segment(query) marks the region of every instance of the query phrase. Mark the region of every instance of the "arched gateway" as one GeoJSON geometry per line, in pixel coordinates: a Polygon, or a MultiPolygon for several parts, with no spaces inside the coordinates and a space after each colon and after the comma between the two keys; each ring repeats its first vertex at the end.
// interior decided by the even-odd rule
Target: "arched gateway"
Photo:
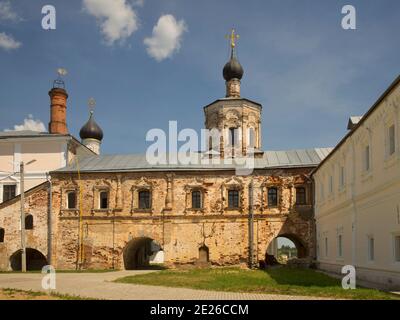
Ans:
{"type": "Polygon", "coordinates": [[[141,269],[149,266],[151,262],[156,263],[163,263],[163,251],[160,245],[152,239],[147,237],[139,237],[133,239],[128,242],[123,251],[123,255],[124,267],[127,270],[141,269]]]}
{"type": "MultiPolygon", "coordinates": [[[[47,261],[46,257],[39,251],[35,249],[30,248],[26,248],[26,267],[28,271],[41,270],[44,266],[48,264],[47,261]]],[[[22,261],[22,250],[17,251],[11,255],[10,260],[10,264],[13,271],[21,271],[22,261]]]]}

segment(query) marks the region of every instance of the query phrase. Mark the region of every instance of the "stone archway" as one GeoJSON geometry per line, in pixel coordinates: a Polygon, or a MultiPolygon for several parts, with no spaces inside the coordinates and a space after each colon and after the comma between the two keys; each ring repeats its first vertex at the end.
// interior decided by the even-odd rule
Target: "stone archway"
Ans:
{"type": "MultiPolygon", "coordinates": [[[[28,271],[41,270],[44,266],[48,264],[47,261],[46,257],[39,251],[35,249],[31,248],[27,248],[26,251],[26,267],[28,271]]],[[[10,260],[10,264],[13,271],[21,271],[22,261],[22,250],[17,251],[11,255],[10,260]]]]}
{"type": "Polygon", "coordinates": [[[152,239],[147,237],[139,237],[133,239],[129,241],[123,250],[123,254],[124,268],[127,270],[143,269],[148,268],[152,260],[155,260],[156,263],[163,263],[163,254],[158,254],[159,252],[164,253],[160,245],[152,239]]]}
{"type": "Polygon", "coordinates": [[[273,239],[271,241],[268,246],[265,256],[265,260],[267,265],[275,264],[278,263],[277,258],[277,250],[278,252],[277,243],[277,239],[280,238],[285,238],[289,240],[293,243],[296,248],[296,256],[290,258],[300,258],[298,259],[307,258],[309,255],[309,250],[307,246],[304,242],[300,237],[294,234],[286,233],[282,233],[277,236],[273,239]]]}

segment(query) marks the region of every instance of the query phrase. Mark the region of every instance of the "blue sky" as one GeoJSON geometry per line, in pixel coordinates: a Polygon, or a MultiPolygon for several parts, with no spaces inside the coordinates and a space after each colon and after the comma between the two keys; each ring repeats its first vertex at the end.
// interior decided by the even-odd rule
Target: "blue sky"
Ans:
{"type": "MultiPolygon", "coordinates": [[[[8,15],[0,15],[0,32],[14,39],[21,46],[13,49],[0,48],[0,130],[11,129],[30,115],[47,125],[49,118],[49,99],[47,93],[56,77],[55,70],[64,66],[69,72],[65,79],[68,93],[68,124],[70,132],[78,137],[79,130],[88,118],[87,100],[93,96],[97,102],[95,117],[104,132],[102,153],[133,153],[144,152],[147,145],[144,135],[152,128],[167,129],[169,120],[177,120],[179,129],[188,128],[199,130],[204,126],[203,106],[225,95],[225,90],[222,69],[229,56],[228,42],[224,37],[233,25],[241,36],[238,45],[238,57],[245,71],[242,81],[242,96],[260,102],[263,106],[263,148],[271,150],[334,146],[345,133],[348,116],[363,114],[398,75],[400,68],[398,31],[400,27],[400,2],[396,0],[360,1],[277,0],[272,1],[206,0],[202,1],[176,0],[118,0],[135,17],[122,15],[129,25],[120,34],[104,33],[104,22],[119,23],[110,12],[104,9],[104,0],[85,0],[66,1],[56,0],[0,0],[0,9],[7,6],[8,15]],[[176,23],[174,33],[180,28],[180,35],[168,57],[157,59],[149,54],[145,39],[151,37],[160,17],[172,14],[176,23]],[[57,30],[46,31],[41,28],[41,8],[47,4],[54,5],[57,11],[57,30]],[[341,8],[346,4],[353,4],[357,11],[357,30],[342,30],[341,25],[341,8]]],[[[161,24],[158,29],[162,36],[166,32],[161,24]]]]}

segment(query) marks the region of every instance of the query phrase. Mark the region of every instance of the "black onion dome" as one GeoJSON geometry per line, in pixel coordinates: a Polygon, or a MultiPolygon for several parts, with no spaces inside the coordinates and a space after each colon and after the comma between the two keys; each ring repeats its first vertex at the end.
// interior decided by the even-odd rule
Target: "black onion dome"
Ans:
{"type": "Polygon", "coordinates": [[[243,68],[232,52],[231,58],[225,65],[223,69],[223,76],[226,81],[228,81],[234,78],[241,80],[242,76],[243,76],[244,72],[243,68]]]}
{"type": "Polygon", "coordinates": [[[91,112],[90,117],[86,124],[81,128],[80,132],[80,136],[82,140],[85,139],[95,139],[101,141],[103,138],[103,132],[99,125],[94,121],[93,116],[93,112],[91,112]]]}

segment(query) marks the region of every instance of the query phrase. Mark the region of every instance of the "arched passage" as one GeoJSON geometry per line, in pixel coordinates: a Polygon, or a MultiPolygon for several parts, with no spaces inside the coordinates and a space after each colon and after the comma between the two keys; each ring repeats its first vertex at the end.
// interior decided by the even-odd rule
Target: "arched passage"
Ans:
{"type": "Polygon", "coordinates": [[[266,254],[266,264],[273,264],[287,260],[293,258],[306,258],[308,255],[308,248],[304,243],[298,236],[291,234],[280,234],[270,242],[266,254]]]}
{"type": "MultiPolygon", "coordinates": [[[[30,248],[26,248],[26,267],[28,271],[39,270],[41,270],[44,266],[48,264],[47,261],[46,257],[39,251],[35,249],[30,248]]],[[[18,250],[13,254],[11,255],[10,260],[11,267],[13,271],[21,271],[22,261],[22,250],[18,250]]]]}
{"type": "Polygon", "coordinates": [[[163,254],[161,246],[157,242],[150,238],[146,237],[133,238],[135,239],[130,240],[123,250],[123,254],[124,266],[126,270],[131,270],[145,268],[149,266],[152,262],[157,263],[163,263],[163,254]]]}

